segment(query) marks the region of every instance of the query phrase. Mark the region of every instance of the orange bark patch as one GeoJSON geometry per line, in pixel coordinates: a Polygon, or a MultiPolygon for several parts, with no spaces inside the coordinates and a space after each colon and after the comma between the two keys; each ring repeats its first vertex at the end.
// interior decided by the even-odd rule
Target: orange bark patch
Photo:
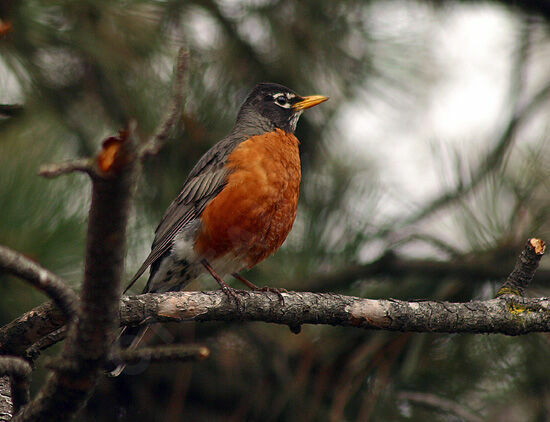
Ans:
{"type": "Polygon", "coordinates": [[[249,268],[261,261],[274,252],[282,245],[292,227],[296,214],[301,174],[298,141],[295,136],[278,129],[263,135],[255,136],[241,143],[230,155],[227,164],[232,171],[228,177],[227,185],[206,207],[201,216],[203,224],[195,245],[195,251],[209,260],[231,253],[245,260],[249,268]]]}
{"type": "Polygon", "coordinates": [[[127,131],[121,130],[118,137],[110,137],[104,140],[102,145],[102,149],[97,157],[98,168],[103,172],[116,171],[127,162],[121,156],[120,152],[122,145],[126,140],[128,135],[127,131]]]}

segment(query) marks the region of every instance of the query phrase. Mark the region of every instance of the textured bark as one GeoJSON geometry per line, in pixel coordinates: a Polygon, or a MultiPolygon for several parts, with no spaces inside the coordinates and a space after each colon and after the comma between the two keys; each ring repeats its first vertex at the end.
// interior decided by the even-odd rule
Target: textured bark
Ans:
{"type": "MultiPolygon", "coordinates": [[[[126,138],[122,136],[114,159],[105,177],[94,176],[88,228],[85,265],[85,273],[81,296],[78,320],[70,331],[60,361],[64,364],[57,367],[35,399],[25,407],[12,419],[15,421],[35,421],[66,420],[71,418],[85,402],[92,390],[110,349],[113,338],[114,328],[118,321],[118,308],[125,254],[126,228],[136,165],[134,144],[131,132],[126,138]]],[[[104,148],[112,147],[113,141],[104,144],[104,148]]]]}
{"type": "MultiPolygon", "coordinates": [[[[147,323],[170,321],[260,321],[296,326],[303,324],[324,324],[398,331],[464,333],[499,333],[511,335],[550,331],[550,298],[527,298],[504,296],[496,299],[457,303],[434,301],[374,300],[327,293],[283,292],[284,304],[276,293],[238,291],[243,307],[241,313],[222,291],[198,292],[200,291],[185,292],[141,295],[123,298],[120,307],[120,325],[139,325],[147,319],[147,323]]],[[[0,338],[7,344],[17,344],[19,333],[25,333],[25,343],[27,347],[64,325],[55,306],[47,304],[28,312],[33,318],[20,317],[10,324],[9,330],[0,331],[0,338]]]]}
{"type": "Polygon", "coordinates": [[[38,340],[59,328],[65,324],[66,319],[61,311],[51,302],[47,302],[29,311],[0,329],[0,350],[2,354],[11,355],[23,355],[26,349],[33,345],[38,340]]]}
{"type": "Polygon", "coordinates": [[[186,292],[142,295],[133,297],[123,298],[121,306],[121,322],[130,325],[162,321],[261,321],[295,326],[305,324],[323,324],[396,331],[462,333],[498,333],[512,335],[550,331],[550,298],[533,299],[510,297],[462,303],[431,301],[372,300],[327,293],[323,294],[291,292],[283,293],[284,305],[276,293],[252,292],[242,292],[241,302],[243,307],[240,312],[222,291],[207,292],[186,292]]]}
{"type": "Polygon", "coordinates": [[[9,376],[11,388],[11,398],[13,409],[16,412],[19,408],[27,403],[29,399],[30,377],[32,369],[29,363],[22,358],[11,356],[2,356],[0,359],[0,376],[9,376]]]}
{"type": "Polygon", "coordinates": [[[6,422],[11,420],[13,415],[13,406],[11,390],[10,380],[8,376],[2,376],[0,379],[0,422],[6,422]]]}
{"type": "Polygon", "coordinates": [[[529,239],[524,249],[520,255],[513,270],[508,277],[498,293],[498,295],[509,294],[521,295],[531,282],[544,252],[546,248],[544,241],[534,238],[533,239],[529,239]]]}

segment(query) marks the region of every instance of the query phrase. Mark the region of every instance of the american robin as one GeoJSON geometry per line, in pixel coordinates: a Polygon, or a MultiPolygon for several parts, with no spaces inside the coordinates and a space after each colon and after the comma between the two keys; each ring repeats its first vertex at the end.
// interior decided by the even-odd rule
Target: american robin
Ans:
{"type": "MultiPolygon", "coordinates": [[[[302,97],[287,87],[273,83],[260,83],[252,90],[239,110],[235,125],[229,134],[205,153],[191,171],[180,193],[167,209],[157,229],[150,253],[131,281],[126,292],[149,266],[150,276],[143,292],[162,292],[179,290],[203,273],[210,273],[225,292],[234,297],[235,293],[223,280],[223,276],[231,274],[252,289],[259,289],[237,273],[241,270],[252,267],[279,249],[286,238],[295,220],[301,175],[298,141],[294,134],[298,120],[304,110],[326,101],[327,97],[317,95],[302,97]]],[[[133,345],[142,337],[136,335],[133,345]]]]}

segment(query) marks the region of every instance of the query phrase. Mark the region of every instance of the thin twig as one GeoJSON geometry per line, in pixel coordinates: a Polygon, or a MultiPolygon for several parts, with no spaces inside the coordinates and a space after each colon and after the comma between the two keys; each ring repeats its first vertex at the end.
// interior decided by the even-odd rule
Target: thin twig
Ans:
{"type": "Polygon", "coordinates": [[[73,318],[76,314],[78,305],[78,299],[73,290],[69,287],[57,276],[23,255],[5,246],[0,246],[0,268],[29,282],[35,287],[41,290],[53,299],[69,320],[73,318]]]}
{"type": "Polygon", "coordinates": [[[165,117],[150,140],[142,146],[139,153],[139,157],[143,158],[149,155],[156,155],[165,143],[174,129],[180,119],[184,98],[184,91],[185,77],[187,68],[188,54],[184,48],[180,48],[178,54],[174,70],[174,82],[172,102],[165,117]]]}
{"type": "Polygon", "coordinates": [[[56,344],[61,341],[65,339],[67,335],[67,328],[68,327],[64,326],[45,336],[39,340],[26,350],[25,354],[25,358],[30,361],[33,362],[38,358],[41,352],[56,344]]]}
{"type": "Polygon", "coordinates": [[[545,242],[539,239],[533,238],[528,240],[524,249],[519,256],[514,269],[510,274],[498,292],[497,297],[508,294],[522,296],[524,291],[528,286],[532,280],[541,259],[546,249],[545,242]]]}
{"type": "Polygon", "coordinates": [[[12,356],[0,356],[0,376],[6,376],[4,375],[10,376],[12,401],[14,413],[18,411],[20,407],[25,405],[28,402],[29,398],[30,375],[32,371],[30,364],[21,358],[12,356]]]}
{"type": "Polygon", "coordinates": [[[52,178],[71,173],[76,172],[82,172],[91,175],[95,174],[92,160],[88,158],[81,159],[77,159],[61,163],[55,163],[42,165],[39,170],[39,175],[48,178],[52,178]]]}
{"type": "Polygon", "coordinates": [[[117,363],[135,364],[143,361],[156,362],[177,361],[182,362],[203,360],[209,357],[210,352],[207,347],[199,345],[171,345],[169,346],[146,347],[132,350],[127,349],[113,355],[112,360],[117,363]]]}
{"type": "Polygon", "coordinates": [[[433,394],[418,392],[408,392],[404,391],[397,394],[398,399],[409,401],[428,406],[445,412],[454,414],[463,420],[469,422],[481,422],[483,419],[473,413],[464,407],[453,401],[433,394]]]}

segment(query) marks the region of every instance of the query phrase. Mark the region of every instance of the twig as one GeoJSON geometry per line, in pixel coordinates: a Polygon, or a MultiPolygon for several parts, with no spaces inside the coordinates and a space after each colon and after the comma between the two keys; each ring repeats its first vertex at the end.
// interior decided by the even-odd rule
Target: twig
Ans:
{"type": "Polygon", "coordinates": [[[48,178],[53,178],[58,176],[75,172],[82,172],[90,175],[94,174],[94,169],[92,160],[88,158],[80,159],[72,160],[67,162],[61,163],[46,164],[41,166],[39,170],[39,175],[48,178]]]}
{"type": "Polygon", "coordinates": [[[76,314],[78,305],[78,299],[73,290],[69,287],[57,276],[21,254],[4,246],[0,246],[0,268],[29,282],[35,287],[46,293],[64,313],[69,320],[73,318],[76,314]]]}
{"type": "Polygon", "coordinates": [[[210,352],[207,347],[199,345],[172,345],[168,346],[146,347],[132,350],[128,349],[122,351],[112,356],[111,360],[117,364],[123,362],[127,364],[134,364],[145,361],[154,362],[179,361],[182,362],[203,360],[209,357],[210,352]]]}
{"type": "Polygon", "coordinates": [[[524,249],[519,256],[514,269],[508,277],[497,293],[497,297],[508,294],[522,296],[524,291],[533,279],[535,272],[544,253],[546,248],[544,241],[534,238],[529,239],[524,249]]]}
{"type": "Polygon", "coordinates": [[[143,145],[140,150],[139,157],[143,158],[149,155],[154,155],[158,153],[170,135],[180,118],[183,105],[184,95],[184,88],[188,57],[188,53],[184,48],[180,48],[178,54],[174,70],[174,82],[172,102],[165,117],[150,140],[143,145]]]}
{"type": "Polygon", "coordinates": [[[414,402],[453,414],[465,421],[470,422],[482,422],[483,419],[473,413],[469,410],[455,402],[433,394],[417,392],[406,392],[404,391],[397,394],[398,399],[414,402]]]}
{"type": "Polygon", "coordinates": [[[29,378],[32,371],[31,366],[22,358],[10,356],[0,356],[0,376],[10,376],[11,392],[14,414],[18,411],[20,407],[26,404],[29,399],[29,378]]]}
{"type": "Polygon", "coordinates": [[[26,350],[25,355],[25,359],[29,360],[30,362],[34,362],[39,356],[41,352],[52,346],[57,343],[65,339],[67,335],[67,328],[68,327],[64,326],[45,336],[39,340],[26,350]]]}

